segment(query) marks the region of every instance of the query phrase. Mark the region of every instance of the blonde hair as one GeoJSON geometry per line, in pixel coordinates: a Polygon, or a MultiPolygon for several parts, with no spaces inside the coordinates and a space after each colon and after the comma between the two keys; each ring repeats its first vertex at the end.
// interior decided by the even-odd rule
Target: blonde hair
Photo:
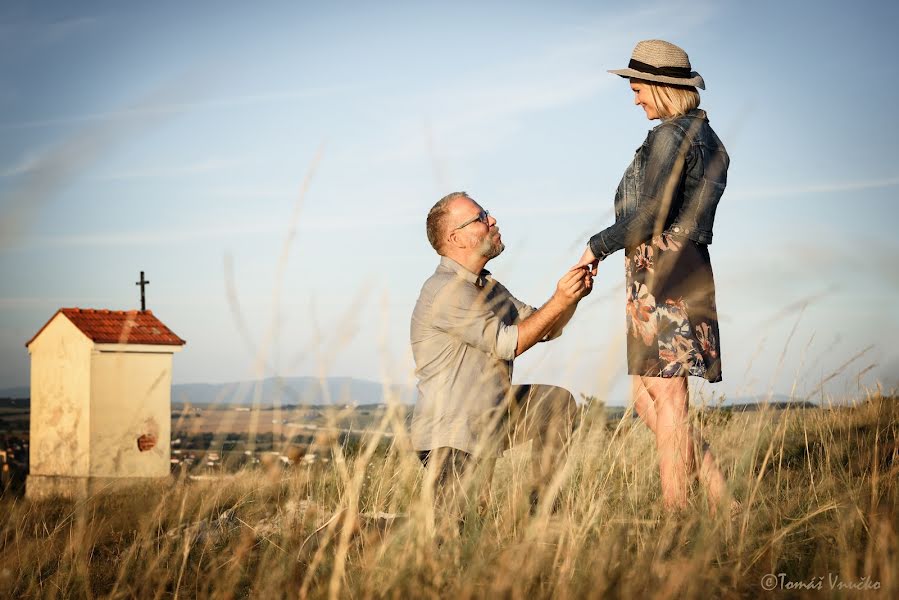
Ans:
{"type": "Polygon", "coordinates": [[[700,97],[697,89],[692,86],[681,86],[664,84],[642,80],[635,80],[648,87],[655,103],[659,115],[663,120],[681,116],[698,107],[700,103],[700,97]]]}

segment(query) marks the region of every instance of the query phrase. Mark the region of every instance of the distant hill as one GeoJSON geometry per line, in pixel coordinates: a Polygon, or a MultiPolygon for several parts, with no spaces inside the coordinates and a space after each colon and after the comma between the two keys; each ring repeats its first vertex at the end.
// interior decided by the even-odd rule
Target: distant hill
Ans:
{"type": "MultiPolygon", "coordinates": [[[[726,402],[719,405],[705,405],[704,410],[717,410],[738,413],[759,411],[765,409],[779,410],[794,409],[818,409],[819,405],[811,402],[798,400],[790,400],[785,396],[775,396],[770,399],[760,397],[756,401],[750,397],[740,398],[733,402],[726,402]]],[[[627,413],[627,407],[610,405],[605,407],[606,416],[613,420],[620,419],[627,413]]],[[[631,417],[638,418],[636,411],[631,411],[631,417]]]]}
{"type": "MultiPolygon", "coordinates": [[[[754,410],[750,407],[755,407],[767,404],[780,407],[780,405],[797,405],[803,402],[800,398],[796,397],[791,399],[788,395],[782,394],[760,394],[762,395],[731,397],[709,399],[702,400],[691,396],[690,401],[691,407],[700,408],[722,408],[732,410],[754,410]]],[[[609,402],[607,408],[623,409],[627,406],[619,401],[609,402]]],[[[805,404],[817,406],[813,403],[805,402],[805,404]]]]}
{"type": "MultiPolygon", "coordinates": [[[[258,383],[249,381],[215,384],[196,383],[188,384],[175,384],[172,388],[172,403],[243,405],[252,405],[258,392],[260,405],[332,405],[339,404],[366,405],[387,403],[389,397],[405,404],[414,404],[417,393],[414,387],[397,385],[385,386],[381,383],[348,377],[333,377],[322,379],[311,377],[291,377],[287,378],[268,378],[258,383]]],[[[774,408],[797,407],[802,403],[799,399],[791,399],[787,395],[775,394],[729,398],[720,404],[721,408],[737,411],[755,410],[764,403],[774,408]]],[[[0,389],[0,405],[23,407],[22,399],[29,399],[29,387],[0,389]],[[13,399],[20,399],[17,404],[13,399]]],[[[609,403],[608,409],[624,409],[623,405],[609,403]]],[[[708,403],[707,408],[717,407],[718,403],[708,403]]],[[[817,405],[806,402],[805,407],[817,405]]],[[[699,406],[692,400],[693,406],[699,406]]]]}
{"type": "Polygon", "coordinates": [[[8,388],[0,390],[0,398],[7,399],[27,399],[30,395],[30,388],[27,386],[22,386],[20,387],[8,388]]]}
{"type": "Polygon", "coordinates": [[[409,404],[415,402],[415,388],[397,385],[389,386],[366,380],[344,377],[337,377],[322,379],[311,377],[294,377],[290,378],[268,378],[260,382],[247,381],[222,384],[177,384],[172,386],[172,401],[178,403],[241,405],[250,405],[257,401],[262,405],[324,405],[347,404],[356,405],[383,404],[389,400],[409,404]]]}

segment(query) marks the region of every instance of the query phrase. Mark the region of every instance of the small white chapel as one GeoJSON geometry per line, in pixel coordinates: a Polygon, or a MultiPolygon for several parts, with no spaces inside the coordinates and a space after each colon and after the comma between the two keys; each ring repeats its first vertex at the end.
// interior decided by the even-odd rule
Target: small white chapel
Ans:
{"type": "Polygon", "coordinates": [[[34,499],[57,495],[77,498],[117,486],[169,477],[170,467],[171,390],[173,354],[181,350],[186,342],[176,335],[149,310],[116,311],[74,308],[61,308],[26,345],[31,361],[30,471],[26,485],[26,497],[34,499]]]}

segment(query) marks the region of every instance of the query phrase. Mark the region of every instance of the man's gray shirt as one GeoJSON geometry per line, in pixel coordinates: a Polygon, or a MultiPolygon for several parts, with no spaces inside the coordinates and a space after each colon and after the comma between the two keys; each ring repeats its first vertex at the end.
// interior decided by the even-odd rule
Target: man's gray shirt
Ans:
{"type": "Polygon", "coordinates": [[[423,285],[411,319],[411,343],[418,381],[418,398],[411,424],[412,447],[420,451],[451,447],[473,454],[496,453],[495,439],[488,439],[505,408],[506,398],[511,386],[513,361],[518,341],[518,323],[537,310],[519,301],[485,269],[478,277],[448,257],[443,257],[435,272],[423,285]]]}

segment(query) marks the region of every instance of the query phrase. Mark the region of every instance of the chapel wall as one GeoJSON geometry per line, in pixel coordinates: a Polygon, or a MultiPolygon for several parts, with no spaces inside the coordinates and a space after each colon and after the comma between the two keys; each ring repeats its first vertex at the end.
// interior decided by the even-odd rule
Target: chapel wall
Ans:
{"type": "Polygon", "coordinates": [[[62,314],[57,314],[28,348],[31,356],[30,388],[31,392],[30,441],[30,475],[86,476],[89,472],[90,442],[90,367],[92,342],[62,314]]]}
{"type": "Polygon", "coordinates": [[[124,351],[95,351],[91,357],[91,447],[90,476],[95,477],[163,477],[169,474],[170,465],[172,353],[162,352],[138,352],[124,351]],[[155,439],[155,443],[147,449],[149,438],[155,439]],[[144,442],[138,441],[144,435],[144,442]]]}

